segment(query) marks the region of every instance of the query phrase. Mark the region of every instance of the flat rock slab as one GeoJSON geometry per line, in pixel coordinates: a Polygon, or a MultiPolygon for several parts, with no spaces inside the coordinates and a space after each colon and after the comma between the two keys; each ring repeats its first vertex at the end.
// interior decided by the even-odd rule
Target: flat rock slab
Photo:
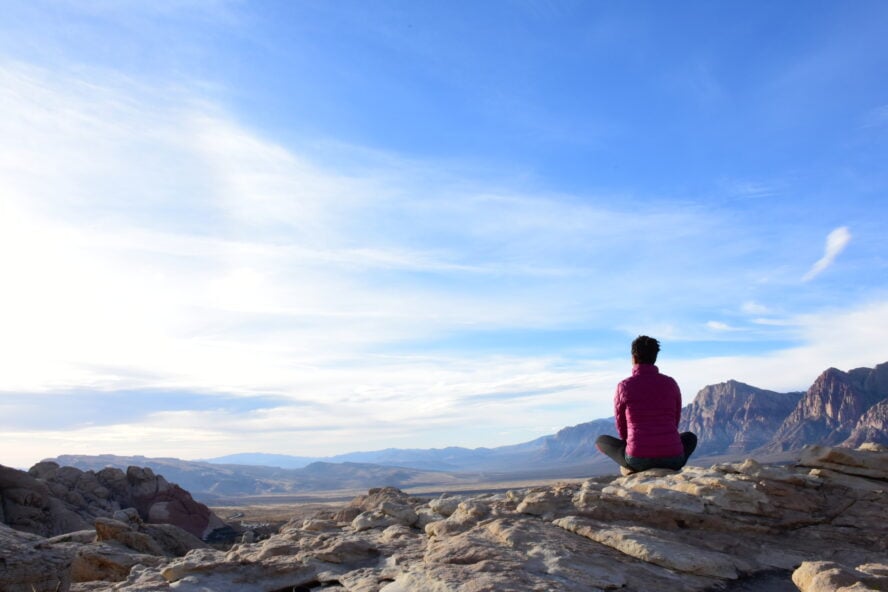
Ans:
{"type": "Polygon", "coordinates": [[[727,579],[736,579],[738,575],[735,560],[726,554],[703,549],[680,542],[664,532],[642,527],[629,526],[623,527],[615,527],[577,517],[572,516],[555,520],[554,524],[564,529],[615,549],[631,557],[683,573],[727,579]]]}

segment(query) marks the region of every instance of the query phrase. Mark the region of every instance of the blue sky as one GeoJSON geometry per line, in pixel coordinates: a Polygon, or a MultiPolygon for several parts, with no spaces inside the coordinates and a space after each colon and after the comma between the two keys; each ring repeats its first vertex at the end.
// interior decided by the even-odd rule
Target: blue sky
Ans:
{"type": "Polygon", "coordinates": [[[702,386],[732,378],[773,390],[803,390],[828,366],[846,369],[888,361],[888,264],[884,233],[888,168],[888,7],[878,2],[763,3],[424,2],[193,2],[6,2],[0,25],[0,336],[0,463],[19,466],[62,453],[146,454],[198,458],[245,451],[319,455],[387,447],[490,446],[526,441],[568,425],[610,415],[613,386],[629,371],[628,342],[642,332],[662,339],[661,369],[676,377],[688,402],[702,386]]]}

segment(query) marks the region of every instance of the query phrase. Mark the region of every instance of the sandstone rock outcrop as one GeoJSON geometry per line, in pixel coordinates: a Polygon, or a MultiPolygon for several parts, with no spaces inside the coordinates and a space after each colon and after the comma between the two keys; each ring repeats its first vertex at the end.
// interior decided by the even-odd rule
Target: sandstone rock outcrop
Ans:
{"type": "Polygon", "coordinates": [[[804,562],[793,574],[792,579],[801,592],[862,592],[888,590],[888,562],[876,564],[865,564],[852,568],[831,562],[804,562]]]}
{"type": "Polygon", "coordinates": [[[66,495],[68,491],[64,485],[48,483],[25,472],[0,465],[0,506],[3,522],[16,529],[44,536],[50,536],[89,528],[91,524],[78,512],[88,505],[80,494],[72,495],[69,503],[66,495]]]}
{"type": "Polygon", "coordinates": [[[198,537],[204,539],[217,529],[224,529],[226,525],[203,504],[195,501],[189,493],[177,485],[168,483],[162,476],[154,474],[151,469],[131,466],[127,469],[126,480],[130,487],[129,492],[133,505],[146,522],[161,524],[173,524],[198,537]]]}
{"type": "Polygon", "coordinates": [[[41,546],[44,540],[41,536],[15,530],[0,523],[0,590],[7,592],[39,592],[61,590],[67,590],[71,582],[70,568],[73,559],[71,553],[62,549],[48,548],[41,546]]]}
{"type": "MultiPolygon", "coordinates": [[[[406,592],[598,591],[603,590],[705,592],[766,575],[805,592],[883,589],[888,571],[888,450],[870,445],[864,451],[822,447],[807,449],[797,465],[763,465],[753,460],[704,468],[688,467],[679,472],[661,470],[482,495],[453,495],[430,500],[414,498],[392,488],[374,489],[338,512],[289,523],[265,541],[236,544],[227,551],[198,548],[181,557],[133,566],[125,580],[98,589],[94,583],[71,583],[72,592],[102,589],[130,592],[251,590],[269,592],[285,591],[406,592]]],[[[41,543],[32,535],[18,533],[31,554],[58,553],[59,543],[41,543]]]]}
{"type": "Polygon", "coordinates": [[[187,491],[144,468],[130,467],[126,473],[118,469],[108,468],[95,472],[60,466],[53,462],[41,462],[25,472],[0,465],[0,520],[15,529],[47,537],[92,528],[95,518],[110,518],[123,509],[133,508],[145,523],[175,525],[199,538],[206,539],[216,532],[225,531],[227,527],[208,507],[195,501],[187,491]]]}
{"type": "Polygon", "coordinates": [[[88,589],[107,589],[110,583],[125,580],[136,565],[162,567],[168,560],[208,546],[192,535],[172,525],[149,525],[123,511],[117,515],[127,521],[104,518],[95,518],[95,528],[47,538],[13,529],[0,523],[0,589],[4,592],[55,592],[69,590],[71,584],[88,583],[88,589]]]}

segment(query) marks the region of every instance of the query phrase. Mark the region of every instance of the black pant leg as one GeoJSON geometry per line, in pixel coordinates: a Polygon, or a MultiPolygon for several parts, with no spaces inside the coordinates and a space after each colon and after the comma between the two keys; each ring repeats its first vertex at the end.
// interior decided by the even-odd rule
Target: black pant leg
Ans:
{"type": "Polygon", "coordinates": [[[692,455],[696,448],[698,440],[696,435],[691,432],[684,432],[680,434],[680,436],[684,450],[684,456],[686,460],[692,455]]]}
{"type": "Polygon", "coordinates": [[[607,435],[601,435],[596,440],[596,446],[601,452],[609,457],[622,467],[630,468],[626,461],[625,456],[626,442],[618,438],[607,435]]]}

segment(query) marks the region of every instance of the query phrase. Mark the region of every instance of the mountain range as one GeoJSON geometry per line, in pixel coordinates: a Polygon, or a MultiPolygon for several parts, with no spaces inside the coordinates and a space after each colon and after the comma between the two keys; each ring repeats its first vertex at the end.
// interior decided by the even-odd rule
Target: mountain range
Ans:
{"type": "Polygon", "coordinates": [[[614,432],[614,418],[606,418],[565,428],[553,435],[544,436],[528,442],[492,448],[477,448],[449,447],[438,449],[400,449],[394,448],[365,452],[354,452],[322,458],[299,457],[258,453],[244,453],[208,459],[204,462],[218,464],[240,464],[274,466],[298,469],[318,462],[375,464],[433,471],[503,471],[511,467],[521,467],[525,469],[542,469],[554,466],[588,465],[598,435],[614,432]]]}
{"type": "MultiPolygon", "coordinates": [[[[528,442],[495,448],[389,449],[318,458],[246,453],[198,461],[137,457],[63,455],[53,460],[62,465],[95,470],[107,467],[147,466],[206,501],[226,497],[271,495],[366,488],[381,485],[404,487],[465,487],[475,483],[491,483],[522,479],[579,477],[614,471],[614,465],[597,451],[593,443],[600,434],[615,433],[613,417],[576,425],[528,442]]],[[[700,445],[690,463],[705,463],[708,457],[771,456],[798,450],[808,444],[855,446],[868,441],[888,446],[888,362],[869,368],[858,368],[845,372],[831,367],[822,373],[806,392],[777,393],[732,380],[704,387],[682,411],[680,429],[697,433],[700,445]]]]}
{"type": "Polygon", "coordinates": [[[683,411],[680,429],[694,431],[700,442],[697,454],[701,456],[737,453],[759,455],[797,450],[809,444],[856,446],[866,441],[888,445],[888,362],[870,368],[859,368],[846,372],[833,368],[825,370],[805,393],[777,393],[760,389],[735,381],[705,387],[683,411]]]}

